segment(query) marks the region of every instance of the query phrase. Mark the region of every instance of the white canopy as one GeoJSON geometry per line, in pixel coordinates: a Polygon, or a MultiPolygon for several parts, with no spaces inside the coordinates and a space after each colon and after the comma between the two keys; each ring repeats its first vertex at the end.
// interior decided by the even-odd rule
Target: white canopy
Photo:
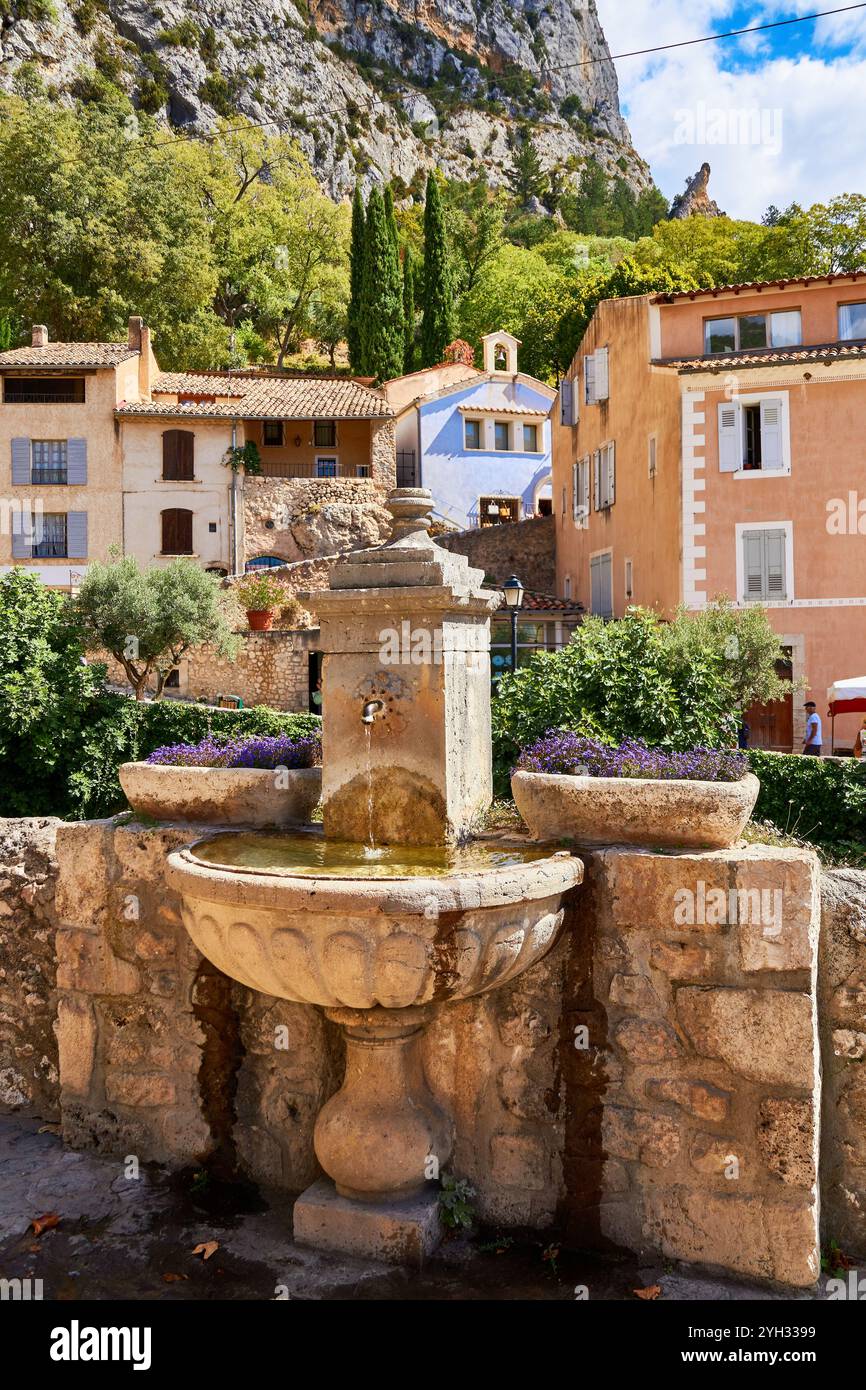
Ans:
{"type": "Polygon", "coordinates": [[[843,701],[856,700],[866,700],[866,675],[857,678],[853,678],[837,681],[828,689],[827,696],[829,704],[843,701]]]}

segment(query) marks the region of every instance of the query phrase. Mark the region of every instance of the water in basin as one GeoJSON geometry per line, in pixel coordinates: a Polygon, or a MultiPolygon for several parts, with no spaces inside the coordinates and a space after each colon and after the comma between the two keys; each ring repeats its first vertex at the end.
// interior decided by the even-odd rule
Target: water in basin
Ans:
{"type": "Polygon", "coordinates": [[[550,857],[550,849],[525,849],[486,843],[471,843],[461,847],[429,846],[383,846],[373,850],[355,842],[328,839],[307,833],[224,832],[196,844],[189,851],[195,859],[216,867],[299,876],[363,879],[391,879],[411,877],[444,877],[470,872],[493,871],[550,857]]]}

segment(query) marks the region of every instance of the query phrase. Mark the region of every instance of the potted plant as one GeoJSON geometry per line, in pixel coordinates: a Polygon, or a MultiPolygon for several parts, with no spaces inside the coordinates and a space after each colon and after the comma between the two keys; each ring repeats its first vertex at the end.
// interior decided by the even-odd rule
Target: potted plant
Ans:
{"type": "Polygon", "coordinates": [[[318,733],[296,737],[282,734],[274,736],[207,737],[199,743],[167,745],[154,750],[146,761],[124,763],[119,770],[120,783],[134,811],[162,821],[188,821],[219,825],[276,825],[307,822],[321,795],[321,743],[318,733]]]}
{"type": "Polygon", "coordinates": [[[568,839],[587,847],[629,843],[658,848],[725,848],[737,841],[754,807],[759,789],[758,779],[748,771],[746,755],[738,751],[698,748],[679,752],[650,747],[636,740],[626,740],[615,747],[571,731],[553,730],[523,750],[511,778],[512,796],[534,839],[568,839]]]}
{"type": "Polygon", "coordinates": [[[263,631],[272,629],[275,612],[279,611],[288,601],[287,589],[283,583],[267,570],[249,572],[240,580],[235,589],[238,600],[246,612],[250,630],[263,631]]]}

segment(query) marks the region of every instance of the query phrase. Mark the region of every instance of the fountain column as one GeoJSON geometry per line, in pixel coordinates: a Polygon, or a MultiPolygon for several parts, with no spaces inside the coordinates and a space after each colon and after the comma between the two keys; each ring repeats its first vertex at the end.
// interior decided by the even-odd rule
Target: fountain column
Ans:
{"type": "Polygon", "coordinates": [[[348,554],[333,567],[328,591],[305,594],[305,602],[319,614],[323,652],[323,803],[325,836],[364,842],[372,835],[377,843],[436,844],[464,838],[492,800],[489,618],[501,601],[497,592],[482,588],[483,572],[470,567],[467,559],[438,547],[428,534],[432,496],[424,489],[397,489],[386,502],[394,518],[391,540],[383,546],[348,554]],[[362,722],[363,707],[375,701],[373,724],[362,722]]]}

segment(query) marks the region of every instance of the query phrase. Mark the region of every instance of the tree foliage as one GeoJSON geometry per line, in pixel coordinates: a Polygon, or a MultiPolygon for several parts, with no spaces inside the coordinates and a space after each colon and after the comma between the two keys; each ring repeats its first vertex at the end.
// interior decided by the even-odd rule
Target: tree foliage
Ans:
{"type": "Polygon", "coordinates": [[[165,567],[153,567],[142,571],[133,555],[106,563],[91,562],[79,592],[76,609],[89,650],[108,651],[123,668],[138,701],[144,698],[151,675],[156,677],[155,699],[160,697],[168,676],[189,648],[211,642],[221,654],[234,658],[239,642],[232,632],[233,604],[220,588],[219,580],[188,559],[178,558],[165,567]]]}
{"type": "Polygon", "coordinates": [[[388,220],[384,199],[378,187],[374,187],[369,196],[367,207],[364,248],[364,267],[360,324],[361,357],[364,372],[380,383],[401,375],[405,348],[403,317],[403,286],[394,234],[388,220]]]}
{"type": "Polygon", "coordinates": [[[455,338],[455,315],[453,271],[442,199],[436,176],[431,172],[427,179],[424,225],[423,309],[421,332],[421,365],[425,367],[436,365],[442,361],[445,347],[455,338]]]}

